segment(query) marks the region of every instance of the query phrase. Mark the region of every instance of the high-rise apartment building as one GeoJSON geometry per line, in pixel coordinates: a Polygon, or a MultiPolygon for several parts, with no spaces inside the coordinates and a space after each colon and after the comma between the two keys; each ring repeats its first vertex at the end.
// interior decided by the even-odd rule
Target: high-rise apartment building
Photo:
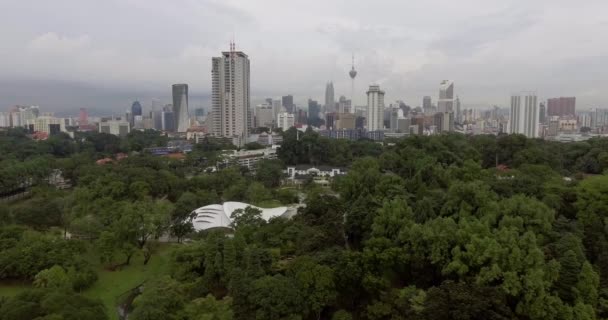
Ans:
{"type": "Polygon", "coordinates": [[[547,104],[547,116],[559,116],[561,117],[566,116],[575,116],[575,112],[576,98],[574,97],[561,97],[559,98],[554,98],[548,99],[547,104]]]}
{"type": "Polygon", "coordinates": [[[440,84],[439,98],[438,103],[438,112],[453,112],[454,96],[454,82],[447,80],[443,80],[440,84]]]}
{"type": "Polygon", "coordinates": [[[188,84],[174,84],[172,87],[173,102],[173,106],[174,128],[177,132],[186,132],[190,125],[189,123],[188,104],[188,84]]]}
{"type": "Polygon", "coordinates": [[[329,82],[326,84],[325,97],[325,112],[335,112],[335,100],[333,82],[329,82]]]}
{"type": "Polygon", "coordinates": [[[370,131],[383,130],[384,102],[384,98],[385,92],[380,89],[379,85],[370,85],[370,86],[367,92],[367,111],[366,115],[367,123],[367,130],[370,131]]]}
{"type": "Polygon", "coordinates": [[[8,112],[0,112],[0,128],[5,127],[11,127],[11,114],[8,112]]]}
{"type": "Polygon", "coordinates": [[[212,110],[213,122],[212,133],[217,136],[244,138],[248,136],[251,124],[250,99],[250,62],[247,55],[243,52],[235,50],[234,44],[231,44],[231,50],[227,52],[222,52],[222,56],[212,58],[212,110]]]}
{"type": "Polygon", "coordinates": [[[514,133],[523,134],[527,137],[534,138],[538,137],[539,133],[539,112],[537,102],[537,98],[535,94],[526,94],[524,95],[515,95],[511,97],[511,106],[509,132],[514,133]]]}
{"type": "Polygon", "coordinates": [[[592,118],[592,125],[594,128],[598,128],[606,126],[608,126],[608,109],[596,108],[595,109],[591,114],[592,118]]]}
{"type": "Polygon", "coordinates": [[[255,116],[256,122],[256,127],[264,127],[271,128],[273,127],[274,117],[272,106],[267,104],[256,105],[256,118],[255,116]]]}

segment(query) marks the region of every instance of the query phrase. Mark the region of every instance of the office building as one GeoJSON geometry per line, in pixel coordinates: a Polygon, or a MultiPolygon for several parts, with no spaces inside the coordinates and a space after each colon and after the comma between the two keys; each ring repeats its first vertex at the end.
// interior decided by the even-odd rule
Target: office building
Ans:
{"type": "Polygon", "coordinates": [[[174,84],[172,87],[173,107],[174,129],[178,132],[186,132],[190,125],[189,121],[188,104],[188,84],[174,84]]]}
{"type": "Polygon", "coordinates": [[[375,131],[383,129],[384,100],[385,91],[380,90],[379,85],[370,85],[369,89],[367,92],[367,110],[366,114],[367,126],[367,131],[375,131]]]}
{"type": "Polygon", "coordinates": [[[279,113],[284,112],[285,112],[284,108],[282,106],[282,100],[280,99],[275,99],[277,100],[272,100],[272,106],[274,114],[274,119],[276,124],[277,118],[279,113]]]}
{"type": "Polygon", "coordinates": [[[562,97],[558,98],[554,98],[548,99],[547,104],[547,116],[551,117],[552,116],[557,116],[561,117],[568,116],[575,116],[575,112],[576,98],[574,97],[562,97]]]}
{"type": "Polygon", "coordinates": [[[306,125],[308,122],[308,117],[307,112],[301,109],[297,109],[297,110],[295,114],[295,118],[296,124],[302,125],[306,125]]]}
{"type": "Polygon", "coordinates": [[[547,116],[546,110],[546,106],[544,102],[541,102],[539,105],[539,123],[544,124],[546,121],[546,114],[547,116]]]}
{"type": "Polygon", "coordinates": [[[141,117],[143,112],[142,107],[139,101],[135,100],[132,104],[129,114],[129,119],[130,125],[132,128],[136,127],[135,123],[135,119],[137,116],[141,117]]]}
{"type": "Polygon", "coordinates": [[[459,97],[456,97],[455,103],[456,107],[456,116],[455,121],[460,124],[461,122],[462,124],[463,119],[461,111],[461,105],[459,97]]]}
{"type": "Polygon", "coordinates": [[[243,52],[239,51],[235,51],[235,45],[231,43],[231,50],[227,52],[222,52],[222,56],[212,58],[212,108],[213,122],[212,133],[217,136],[230,137],[237,137],[243,140],[248,136],[251,123],[250,100],[250,62],[247,55],[243,52]]]}
{"type": "Polygon", "coordinates": [[[539,136],[539,112],[537,102],[537,98],[535,94],[526,94],[524,95],[515,95],[511,97],[511,106],[510,119],[509,132],[515,134],[522,134],[530,138],[535,138],[539,136]]]}
{"type": "Polygon", "coordinates": [[[341,96],[339,99],[338,104],[338,112],[341,113],[354,113],[353,111],[351,100],[347,99],[346,98],[345,96],[341,96]]]}
{"type": "Polygon", "coordinates": [[[433,119],[433,123],[436,129],[437,133],[454,131],[454,113],[452,112],[439,112],[434,115],[433,119]]]}
{"type": "Polygon", "coordinates": [[[340,130],[345,129],[355,129],[356,125],[356,118],[357,118],[354,114],[348,113],[341,113],[338,115],[338,119],[335,124],[336,129],[340,130]]]}
{"type": "Polygon", "coordinates": [[[335,112],[335,100],[333,82],[329,82],[326,84],[325,97],[325,112],[335,112]]]}
{"type": "Polygon", "coordinates": [[[43,132],[47,134],[56,134],[60,132],[65,131],[65,123],[63,119],[50,116],[40,116],[29,120],[25,123],[31,128],[31,131],[36,132],[43,132]]]}
{"type": "Polygon", "coordinates": [[[325,113],[325,125],[326,129],[330,130],[335,128],[336,122],[338,118],[338,114],[334,112],[329,112],[325,113]]]}
{"type": "Polygon", "coordinates": [[[164,131],[171,132],[175,132],[175,122],[173,110],[173,106],[169,104],[164,107],[162,112],[161,113],[161,129],[164,131]]]}
{"type": "Polygon", "coordinates": [[[287,130],[295,125],[295,117],[292,113],[283,112],[278,115],[277,127],[282,128],[283,131],[287,131],[287,130]]]}
{"type": "Polygon", "coordinates": [[[355,128],[358,129],[364,129],[366,124],[366,120],[365,117],[361,116],[356,116],[355,123],[355,128]]]}
{"type": "Polygon", "coordinates": [[[424,96],[422,105],[423,111],[424,112],[426,113],[426,110],[431,110],[432,106],[432,98],[429,96],[424,96]]]}
{"type": "Polygon", "coordinates": [[[439,98],[437,107],[439,112],[453,112],[454,96],[454,83],[449,80],[443,80],[440,84],[439,98]]]}
{"type": "Polygon", "coordinates": [[[319,120],[321,117],[320,113],[321,111],[321,107],[317,101],[310,99],[308,101],[308,119],[310,124],[317,124],[319,120]]]}
{"type": "Polygon", "coordinates": [[[288,96],[283,96],[281,100],[282,101],[282,105],[285,109],[286,112],[290,113],[294,113],[295,111],[295,106],[293,100],[293,96],[291,95],[286,95],[288,96]]]}
{"type": "Polygon", "coordinates": [[[110,121],[100,122],[99,125],[99,133],[105,133],[110,134],[122,137],[126,136],[130,131],[130,126],[129,122],[122,120],[108,120],[110,121]]]}

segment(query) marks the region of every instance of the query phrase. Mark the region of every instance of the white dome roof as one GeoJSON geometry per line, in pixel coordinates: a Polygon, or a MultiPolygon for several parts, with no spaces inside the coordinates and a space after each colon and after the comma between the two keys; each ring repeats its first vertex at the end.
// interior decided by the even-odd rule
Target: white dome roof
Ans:
{"type": "Polygon", "coordinates": [[[196,215],[192,221],[195,230],[198,231],[221,227],[226,228],[230,228],[231,221],[230,217],[235,210],[242,209],[249,207],[255,208],[261,211],[262,218],[267,221],[271,218],[285,215],[288,211],[288,207],[281,207],[269,209],[257,207],[246,203],[238,202],[226,202],[222,204],[215,204],[202,207],[193,211],[196,215]]]}

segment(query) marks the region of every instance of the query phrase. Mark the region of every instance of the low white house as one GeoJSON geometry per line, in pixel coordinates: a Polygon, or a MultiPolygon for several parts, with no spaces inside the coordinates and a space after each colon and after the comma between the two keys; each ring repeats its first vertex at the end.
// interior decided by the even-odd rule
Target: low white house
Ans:
{"type": "Polygon", "coordinates": [[[324,177],[328,177],[333,178],[337,176],[344,175],[347,173],[345,169],[341,168],[326,166],[316,166],[300,165],[295,166],[288,166],[286,170],[287,177],[290,179],[296,179],[300,177],[309,176],[324,177]]]}

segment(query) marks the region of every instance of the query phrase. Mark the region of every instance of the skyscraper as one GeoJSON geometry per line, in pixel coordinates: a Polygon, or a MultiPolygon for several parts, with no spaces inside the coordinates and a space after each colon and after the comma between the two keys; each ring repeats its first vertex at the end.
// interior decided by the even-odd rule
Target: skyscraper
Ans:
{"type": "Polygon", "coordinates": [[[455,121],[458,123],[462,123],[461,102],[460,104],[459,96],[458,98],[457,96],[455,101],[456,109],[456,116],[455,121]]]}
{"type": "Polygon", "coordinates": [[[174,128],[177,132],[186,132],[189,127],[188,102],[188,84],[174,84],[172,87],[173,102],[173,106],[174,128]]]}
{"type": "Polygon", "coordinates": [[[439,98],[438,103],[438,112],[453,112],[454,96],[454,82],[447,80],[443,80],[440,84],[439,98]]]}
{"type": "Polygon", "coordinates": [[[84,108],[80,108],[79,117],[79,125],[82,126],[88,125],[88,113],[86,109],[84,108]]]}
{"type": "Polygon", "coordinates": [[[247,55],[243,52],[239,51],[235,51],[235,46],[232,42],[230,51],[226,52],[222,52],[222,57],[212,57],[212,105],[213,125],[212,131],[214,135],[219,136],[244,138],[248,136],[251,123],[250,116],[250,62],[247,55]]]}
{"type": "Polygon", "coordinates": [[[370,85],[369,89],[367,92],[367,131],[374,131],[383,129],[384,98],[385,91],[380,90],[379,85],[370,85]]]}
{"type": "Polygon", "coordinates": [[[326,86],[325,97],[325,112],[335,112],[335,100],[333,83],[332,82],[328,82],[326,86]]]}
{"type": "Polygon", "coordinates": [[[430,109],[432,106],[432,98],[429,96],[424,96],[423,99],[423,105],[422,103],[423,110],[430,109]]]}
{"type": "Polygon", "coordinates": [[[527,137],[532,138],[538,137],[539,119],[539,113],[536,94],[530,93],[523,95],[515,95],[511,97],[510,127],[510,133],[514,133],[523,134],[527,137]]]}
{"type": "Polygon", "coordinates": [[[554,98],[548,99],[547,104],[547,116],[575,116],[575,112],[576,98],[574,97],[562,97],[558,98],[554,98]]]}
{"type": "Polygon", "coordinates": [[[546,107],[544,102],[541,102],[539,106],[539,123],[543,123],[544,124],[546,120],[546,107]]]}
{"type": "Polygon", "coordinates": [[[320,113],[321,109],[318,102],[314,100],[310,99],[308,101],[308,124],[318,126],[321,118],[320,113]]]}
{"type": "Polygon", "coordinates": [[[346,97],[345,96],[341,96],[339,99],[338,104],[338,110],[336,110],[340,113],[354,113],[352,109],[352,105],[351,100],[346,99],[346,97]]]}
{"type": "Polygon", "coordinates": [[[295,111],[295,107],[293,101],[293,97],[292,95],[282,96],[282,105],[288,113],[294,113],[295,111]]]}
{"type": "Polygon", "coordinates": [[[131,115],[134,116],[141,116],[142,114],[142,107],[139,101],[135,100],[137,101],[134,101],[131,107],[131,115]]]}
{"type": "Polygon", "coordinates": [[[161,113],[161,129],[168,132],[174,132],[175,130],[175,119],[173,111],[173,105],[170,105],[170,104],[163,107],[163,111],[161,113]]]}

